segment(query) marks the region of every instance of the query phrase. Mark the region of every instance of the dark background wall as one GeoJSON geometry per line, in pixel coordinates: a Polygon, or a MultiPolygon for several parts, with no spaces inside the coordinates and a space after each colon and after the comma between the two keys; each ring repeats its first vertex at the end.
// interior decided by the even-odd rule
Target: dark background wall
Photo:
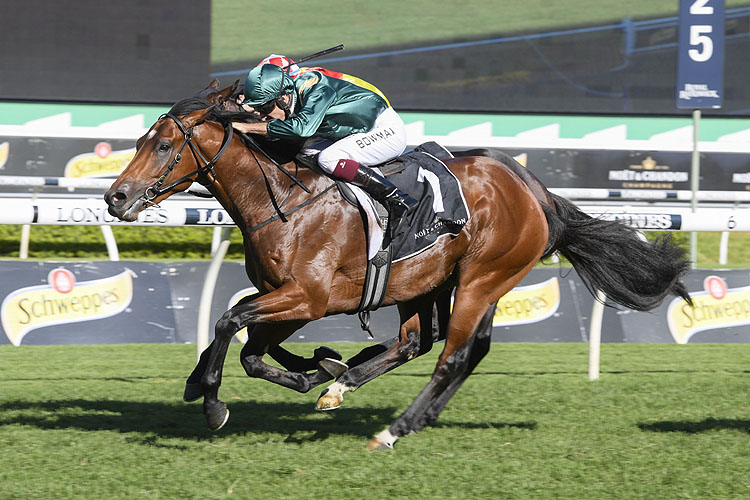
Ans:
{"type": "Polygon", "coordinates": [[[207,83],[210,61],[210,0],[151,1],[147,0],[110,1],[88,0],[62,1],[30,0],[3,0],[0,6],[0,99],[22,99],[64,101],[166,103],[194,94],[199,85],[207,83]]]}
{"type": "MultiPolygon", "coordinates": [[[[313,62],[364,78],[380,87],[398,110],[545,113],[578,113],[676,115],[690,113],[675,107],[677,16],[634,21],[624,19],[604,25],[557,26],[546,32],[488,34],[471,39],[435,38],[433,42],[396,46],[372,46],[366,49],[348,50],[313,62]]],[[[238,78],[242,81],[257,59],[211,64],[212,0],[124,0],[102,1],[4,0],[0,6],[0,99],[169,104],[194,94],[217,75],[226,86],[238,78]]],[[[719,110],[706,110],[705,115],[750,116],[750,66],[745,62],[750,51],[750,7],[727,8],[724,92],[724,107],[719,110]]],[[[250,39],[237,56],[243,58],[260,42],[253,39],[253,25],[230,17],[224,20],[250,39]]],[[[300,21],[298,30],[285,36],[304,36],[307,25],[300,21]]]]}

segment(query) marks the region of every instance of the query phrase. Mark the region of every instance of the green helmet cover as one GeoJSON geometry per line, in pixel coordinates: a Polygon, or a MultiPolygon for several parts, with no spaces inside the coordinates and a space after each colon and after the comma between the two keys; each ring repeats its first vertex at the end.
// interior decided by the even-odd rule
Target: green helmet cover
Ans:
{"type": "Polygon", "coordinates": [[[271,64],[265,64],[261,66],[257,66],[250,70],[244,84],[244,94],[245,98],[243,103],[252,106],[256,106],[266,103],[286,94],[293,92],[295,87],[293,81],[286,71],[278,66],[271,64]]]}

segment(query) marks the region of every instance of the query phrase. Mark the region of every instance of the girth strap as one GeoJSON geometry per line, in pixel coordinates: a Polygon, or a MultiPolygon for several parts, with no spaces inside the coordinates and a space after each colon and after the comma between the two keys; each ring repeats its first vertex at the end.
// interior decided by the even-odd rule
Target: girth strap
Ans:
{"type": "MultiPolygon", "coordinates": [[[[376,254],[367,263],[364,287],[360,303],[357,309],[362,329],[373,339],[373,336],[369,326],[370,322],[370,311],[377,309],[382,303],[385,297],[389,279],[392,261],[392,247],[390,242],[386,248],[380,248],[376,254]]],[[[380,218],[382,227],[387,227],[388,210],[378,202],[374,202],[378,217],[380,218]]],[[[367,215],[363,207],[359,206],[366,232],[369,232],[367,215]]]]}

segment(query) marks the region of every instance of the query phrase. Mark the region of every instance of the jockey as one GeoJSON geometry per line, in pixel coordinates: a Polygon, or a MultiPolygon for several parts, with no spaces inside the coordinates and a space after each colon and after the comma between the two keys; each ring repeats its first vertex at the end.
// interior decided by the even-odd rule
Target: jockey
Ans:
{"type": "Polygon", "coordinates": [[[258,123],[233,122],[234,128],[241,132],[264,135],[278,139],[305,139],[305,154],[317,154],[317,161],[321,168],[335,178],[347,181],[361,188],[388,208],[389,220],[385,245],[396,236],[403,220],[417,205],[416,201],[369,167],[386,162],[402,154],[406,146],[406,129],[401,118],[378,93],[347,81],[329,76],[318,70],[301,71],[295,79],[278,65],[264,64],[251,69],[245,81],[243,106],[248,106],[271,120],[258,123]]]}

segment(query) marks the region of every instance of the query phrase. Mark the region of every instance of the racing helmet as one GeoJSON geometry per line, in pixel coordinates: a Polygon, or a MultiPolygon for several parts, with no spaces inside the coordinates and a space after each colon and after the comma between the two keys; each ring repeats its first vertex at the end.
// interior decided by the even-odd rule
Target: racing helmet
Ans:
{"type": "Polygon", "coordinates": [[[255,107],[273,101],[286,94],[292,93],[295,88],[294,82],[287,72],[278,66],[271,64],[266,64],[252,68],[245,81],[243,93],[245,97],[243,103],[255,107]]]}
{"type": "Polygon", "coordinates": [[[280,67],[286,70],[289,75],[294,79],[302,73],[298,65],[290,58],[286,56],[277,54],[271,54],[265,58],[256,65],[261,66],[264,64],[272,64],[280,67]]]}

